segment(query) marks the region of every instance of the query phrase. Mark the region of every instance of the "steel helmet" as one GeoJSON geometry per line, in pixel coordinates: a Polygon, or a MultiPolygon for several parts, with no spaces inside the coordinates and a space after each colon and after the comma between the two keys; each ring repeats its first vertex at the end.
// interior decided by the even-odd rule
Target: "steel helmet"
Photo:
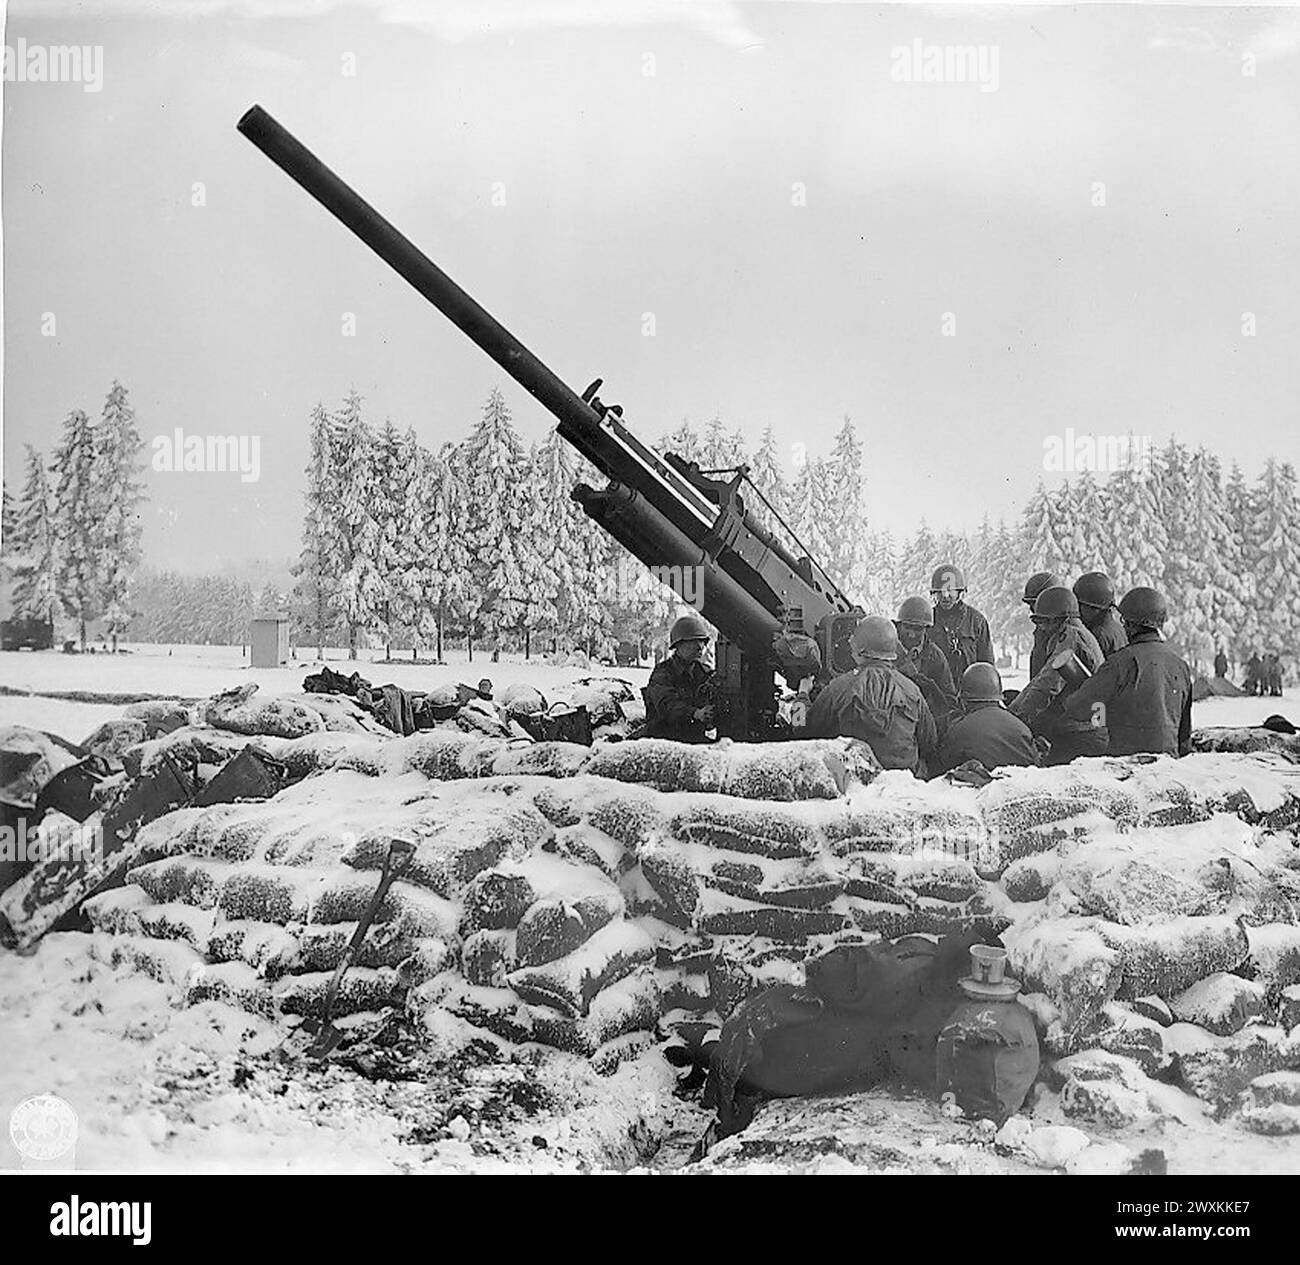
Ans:
{"type": "Polygon", "coordinates": [[[1137,626],[1142,626],[1158,629],[1164,624],[1168,613],[1166,599],[1156,590],[1149,587],[1139,586],[1126,593],[1119,603],[1119,612],[1125,622],[1137,626]]]}
{"type": "Polygon", "coordinates": [[[962,674],[959,687],[961,700],[970,702],[983,701],[1000,703],[1003,699],[1002,684],[999,672],[993,665],[983,662],[977,662],[968,666],[962,674]]]}
{"type": "Polygon", "coordinates": [[[966,587],[964,577],[960,569],[950,564],[946,564],[937,568],[933,573],[931,581],[931,592],[939,592],[950,579],[957,591],[964,591],[966,587]]]}
{"type": "Polygon", "coordinates": [[[1093,571],[1081,575],[1074,584],[1073,591],[1079,603],[1104,609],[1113,605],[1115,600],[1114,587],[1108,575],[1100,571],[1093,571]]]}
{"type": "Polygon", "coordinates": [[[1077,599],[1071,589],[1059,584],[1048,587],[1041,591],[1035,601],[1033,611],[1033,617],[1051,619],[1073,617],[1077,617],[1079,612],[1077,599]]]}
{"type": "Polygon", "coordinates": [[[677,619],[672,626],[669,639],[670,648],[685,640],[709,639],[711,634],[704,622],[698,615],[686,614],[677,619]]]}
{"type": "Polygon", "coordinates": [[[882,616],[867,616],[858,623],[850,639],[851,648],[858,657],[894,661],[898,651],[898,637],[892,621],[882,616]]]}
{"type": "Polygon", "coordinates": [[[903,601],[898,610],[896,622],[923,625],[927,627],[932,627],[934,622],[933,607],[927,599],[921,596],[910,596],[903,601]]]}
{"type": "Polygon", "coordinates": [[[1061,586],[1065,583],[1062,578],[1054,572],[1046,571],[1040,571],[1031,576],[1025,583],[1022,600],[1032,606],[1035,600],[1044,589],[1051,587],[1061,586]]]}

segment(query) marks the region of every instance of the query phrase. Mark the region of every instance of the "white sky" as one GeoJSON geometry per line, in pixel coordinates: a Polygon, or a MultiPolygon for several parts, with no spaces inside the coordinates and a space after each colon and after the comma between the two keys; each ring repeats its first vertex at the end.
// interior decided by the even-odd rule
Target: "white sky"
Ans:
{"type": "Polygon", "coordinates": [[[846,412],[866,441],[869,509],[875,526],[975,527],[983,513],[1012,515],[1042,476],[1044,437],[1075,431],[1177,433],[1256,473],[1267,454],[1299,460],[1300,312],[1300,15],[1289,10],[1168,7],[942,8],[832,4],[539,0],[436,2],[48,0],[10,5],[5,43],[103,45],[104,85],[4,84],[5,467],[11,492],[20,490],[22,442],[48,448],[70,408],[97,413],[114,376],[128,385],[143,433],[260,435],[262,476],[150,473],[146,560],[198,571],[232,559],[297,554],[309,409],[358,388],[372,420],[410,424],[431,447],[467,431],[493,383],[501,383],[525,438],[540,439],[551,420],[485,357],[233,130],[242,111],[261,102],[579,390],[595,377],[651,440],[687,416],[702,424],[717,411],[754,441],[769,422],[782,446],[824,451],[846,412]],[[999,86],[894,83],[890,50],[912,42],[997,46],[999,86]],[[1242,312],[1256,313],[1257,336],[1242,337],[1242,312]],[[57,315],[57,338],[41,336],[43,313],[57,315]],[[342,313],[356,313],[357,336],[342,337],[342,313]],[[956,337],[941,336],[942,313],[956,314],[956,337]],[[1106,207],[1093,207],[1093,181],[1106,183],[1106,207]],[[190,205],[195,181],[206,185],[206,207],[190,205]],[[641,335],[644,312],[656,314],[656,337],[641,335]],[[792,206],[793,183],[806,185],[807,206],[792,206]]]}

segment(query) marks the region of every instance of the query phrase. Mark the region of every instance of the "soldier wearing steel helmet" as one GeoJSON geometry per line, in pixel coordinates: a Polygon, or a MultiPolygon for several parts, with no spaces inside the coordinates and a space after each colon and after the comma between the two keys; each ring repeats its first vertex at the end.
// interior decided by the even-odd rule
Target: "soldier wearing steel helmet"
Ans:
{"type": "Polygon", "coordinates": [[[1093,723],[1091,718],[1079,720],[1066,713],[1064,703],[1074,686],[1101,666],[1104,657],[1096,641],[1080,620],[1078,601],[1070,588],[1060,585],[1042,589],[1035,602],[1033,618],[1037,631],[1042,631],[1047,659],[1039,671],[1010,706],[1012,713],[1028,724],[1036,739],[1043,739],[1048,745],[1047,764],[1067,763],[1080,755],[1101,755],[1107,751],[1108,738],[1104,725],[1093,723]],[[1059,665],[1077,665],[1073,671],[1062,671],[1059,665]]]}
{"type": "Polygon", "coordinates": [[[1115,598],[1113,585],[1108,575],[1100,570],[1082,574],[1074,583],[1073,590],[1079,605],[1081,620],[1095,638],[1106,659],[1127,644],[1128,638],[1114,608],[1115,598]]]}
{"type": "MultiPolygon", "coordinates": [[[[1027,607],[1032,622],[1035,602],[1040,593],[1046,588],[1063,585],[1064,581],[1060,575],[1050,571],[1040,571],[1029,577],[1024,586],[1022,600],[1027,607]]],[[[1036,676],[1047,660],[1046,646],[1047,631],[1035,622],[1029,667],[1030,677],[1036,676]]]]}
{"type": "Polygon", "coordinates": [[[936,767],[938,772],[945,773],[970,760],[977,760],[988,770],[1005,766],[1029,766],[1039,764],[1039,753],[1029,726],[1007,711],[1003,703],[1001,678],[996,668],[990,664],[976,663],[965,669],[960,686],[961,705],[964,714],[954,721],[942,743],[936,767]]]}
{"type": "Polygon", "coordinates": [[[934,607],[934,628],[930,636],[946,657],[954,681],[959,680],[966,667],[975,662],[994,663],[993,648],[987,619],[978,611],[964,602],[966,587],[963,573],[955,565],[943,564],[934,571],[931,581],[931,596],[934,607]]]}
{"type": "Polygon", "coordinates": [[[1124,595],[1118,607],[1129,644],[1115,653],[1065,701],[1065,713],[1078,721],[1102,718],[1109,731],[1109,754],[1122,755],[1147,752],[1182,756],[1190,752],[1192,688],[1192,675],[1187,663],[1167,646],[1161,630],[1167,618],[1167,602],[1157,590],[1145,586],[1134,588],[1124,595]]]}
{"type": "Polygon", "coordinates": [[[646,707],[646,736],[671,739],[682,742],[699,743],[708,741],[708,732],[715,724],[713,673],[701,660],[710,638],[708,627],[698,615],[684,615],[672,625],[669,640],[672,653],[653,670],[642,692],[646,707]]]}
{"type": "Polygon", "coordinates": [[[932,713],[940,739],[946,732],[948,725],[957,712],[957,694],[946,657],[930,639],[929,633],[934,624],[933,607],[923,596],[910,596],[902,602],[894,622],[900,644],[895,667],[919,687],[932,713]]]}
{"type": "Polygon", "coordinates": [[[816,698],[808,715],[807,733],[811,737],[852,737],[866,741],[884,769],[910,769],[917,777],[925,777],[926,761],[934,756],[938,737],[933,717],[918,686],[897,670],[898,638],[892,621],[880,616],[867,616],[858,623],[850,642],[858,669],[833,679],[816,698]]]}

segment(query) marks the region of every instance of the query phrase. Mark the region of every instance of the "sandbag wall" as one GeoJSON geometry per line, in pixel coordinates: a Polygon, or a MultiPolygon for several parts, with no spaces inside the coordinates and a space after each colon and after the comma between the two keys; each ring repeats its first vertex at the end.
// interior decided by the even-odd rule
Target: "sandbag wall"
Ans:
{"type": "Polygon", "coordinates": [[[210,771],[250,742],[286,766],[296,784],[266,802],[181,810],[145,828],[133,843],[127,884],[87,904],[109,955],[186,984],[191,999],[218,995],[258,1010],[312,1013],[373,888],[393,837],[416,843],[416,865],[390,892],[339,1003],[340,1014],[404,1004],[420,1015],[454,1014],[505,1039],[575,1050],[607,1068],[658,1036],[697,1052],[742,999],[770,983],[799,980],[803,961],[839,941],[945,931],[977,919],[1003,935],[1070,1111],[1104,1120],[1155,1111],[1151,1082],[1172,1081],[1263,1128],[1277,1127],[1277,1085],[1254,1083],[1300,1067],[1300,919],[1300,769],[1278,752],[1087,760],[1056,770],[1009,770],[982,790],[879,771],[866,748],[848,741],[694,747],[649,740],[582,747],[437,730],[400,738],[368,732],[341,713],[291,738],[303,700],[273,700],[274,732],[263,715],[220,713],[124,751],[129,768],[146,768],[164,756],[210,771]]]}

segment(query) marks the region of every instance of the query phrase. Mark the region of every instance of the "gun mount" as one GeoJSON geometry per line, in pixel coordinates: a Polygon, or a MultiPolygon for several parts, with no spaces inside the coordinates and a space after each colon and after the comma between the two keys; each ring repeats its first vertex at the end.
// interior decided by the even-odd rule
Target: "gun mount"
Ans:
{"type": "Polygon", "coordinates": [[[720,480],[673,455],[662,456],[638,439],[623,421],[621,407],[604,405],[598,398],[599,378],[580,396],[402,234],[263,109],[255,104],[238,120],[237,129],[451,321],[558,420],[558,433],[610,481],[603,489],[580,484],[571,493],[589,517],[642,562],[662,574],[703,576],[694,603],[721,634],[717,648],[719,733],[746,740],[771,736],[776,728],[774,674],[779,671],[794,685],[808,673],[807,660],[781,654],[778,643],[783,634],[802,631],[817,639],[823,679],[852,668],[847,640],[861,612],[810,556],[798,557],[759,522],[746,504],[744,466],[720,480]]]}

